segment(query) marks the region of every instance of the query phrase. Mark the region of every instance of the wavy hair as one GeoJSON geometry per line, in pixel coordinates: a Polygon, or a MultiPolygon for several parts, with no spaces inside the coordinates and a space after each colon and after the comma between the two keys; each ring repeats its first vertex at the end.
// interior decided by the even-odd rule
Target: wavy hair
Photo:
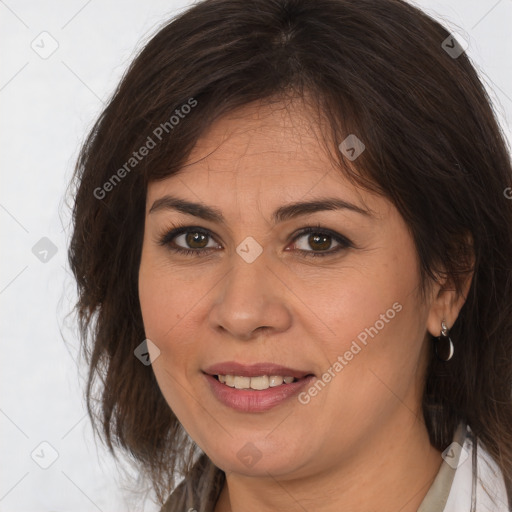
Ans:
{"type": "Polygon", "coordinates": [[[391,200],[410,228],[421,265],[421,280],[426,289],[440,274],[447,277],[459,294],[466,272],[474,271],[469,292],[451,333],[456,357],[444,364],[431,353],[424,387],[423,412],[432,445],[442,452],[450,443],[458,423],[465,420],[502,470],[510,500],[512,488],[512,204],[505,191],[512,186],[510,152],[481,79],[465,52],[456,56],[443,44],[451,34],[430,16],[402,0],[207,0],[197,3],[163,26],[137,55],[82,146],[71,185],[73,196],[73,230],[67,255],[78,286],[77,314],[82,350],[88,364],[87,407],[95,429],[113,452],[129,453],[164,504],[180,475],[188,477],[166,505],[176,511],[195,492],[194,507],[202,511],[212,509],[225,476],[190,439],[161,393],[151,367],[143,365],[132,353],[145,338],[138,293],[138,275],[144,227],[145,202],[148,183],[178,173],[199,137],[218,117],[249,103],[301,97],[327,120],[326,149],[348,179],[391,200]],[[351,165],[331,141],[342,142],[352,132],[366,144],[365,152],[351,165]],[[149,137],[156,145],[142,157],[140,148],[149,146],[149,137]]]}

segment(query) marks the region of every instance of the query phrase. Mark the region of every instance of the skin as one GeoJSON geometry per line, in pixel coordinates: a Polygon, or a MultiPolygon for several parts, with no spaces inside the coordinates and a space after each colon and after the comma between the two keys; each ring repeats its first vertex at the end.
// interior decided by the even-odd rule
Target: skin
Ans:
{"type": "MultiPolygon", "coordinates": [[[[217,120],[200,139],[180,173],[148,186],[144,238],[139,277],[139,293],[146,335],[161,350],[152,367],[166,401],[194,441],[228,477],[215,511],[264,511],[416,511],[443,462],[440,453],[430,445],[420,406],[431,334],[439,337],[442,319],[451,328],[465,300],[442,283],[434,284],[425,301],[419,297],[419,262],[410,232],[396,209],[388,200],[353,186],[333,164],[319,142],[319,126],[302,103],[250,104],[217,120]],[[249,364],[266,361],[306,370],[320,377],[367,327],[373,326],[395,302],[403,307],[307,405],[293,398],[264,413],[237,412],[219,403],[211,393],[201,370],[212,364],[228,360],[249,364]],[[349,210],[320,211],[272,225],[271,216],[275,209],[289,203],[328,196],[341,198],[371,212],[371,217],[349,210]],[[172,226],[175,222],[210,230],[208,241],[188,246],[184,235],[173,241],[183,248],[218,248],[200,257],[177,254],[157,242],[172,226]],[[308,241],[308,233],[294,240],[294,234],[307,225],[319,225],[347,237],[354,245],[325,257],[307,257],[323,251],[308,241]],[[225,218],[225,225],[166,208],[149,213],[154,201],[168,194],[217,208],[225,218]],[[264,252],[249,264],[235,250],[248,235],[258,241],[264,252]],[[249,468],[236,455],[250,441],[262,456],[256,464],[249,468]]],[[[327,240],[327,251],[333,251],[340,245],[333,238],[327,240]]]]}

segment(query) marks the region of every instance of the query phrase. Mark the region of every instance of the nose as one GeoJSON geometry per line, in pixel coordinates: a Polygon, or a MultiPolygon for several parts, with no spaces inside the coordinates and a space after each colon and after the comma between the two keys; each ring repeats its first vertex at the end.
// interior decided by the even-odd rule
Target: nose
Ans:
{"type": "Polygon", "coordinates": [[[218,332],[231,335],[234,339],[248,341],[263,333],[268,335],[285,331],[291,326],[292,316],[286,302],[287,287],[277,277],[278,272],[269,268],[263,254],[252,263],[245,262],[238,254],[234,254],[231,269],[215,289],[217,294],[210,312],[209,319],[211,327],[218,332]]]}

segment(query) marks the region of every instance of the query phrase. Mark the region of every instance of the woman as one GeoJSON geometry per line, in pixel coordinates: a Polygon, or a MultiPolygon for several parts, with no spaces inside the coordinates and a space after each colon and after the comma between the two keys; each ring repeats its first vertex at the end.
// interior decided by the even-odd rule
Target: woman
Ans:
{"type": "Polygon", "coordinates": [[[79,290],[78,311],[84,350],[90,366],[87,394],[90,414],[112,451],[118,447],[131,454],[152,483],[164,511],[294,510],[321,511],[506,511],[512,503],[512,232],[512,204],[506,193],[512,179],[509,153],[481,82],[460,45],[440,24],[402,0],[205,0],[164,26],[134,61],[82,149],[75,176],[74,230],[68,254],[79,290]],[[100,376],[99,396],[92,391],[100,376]]]}

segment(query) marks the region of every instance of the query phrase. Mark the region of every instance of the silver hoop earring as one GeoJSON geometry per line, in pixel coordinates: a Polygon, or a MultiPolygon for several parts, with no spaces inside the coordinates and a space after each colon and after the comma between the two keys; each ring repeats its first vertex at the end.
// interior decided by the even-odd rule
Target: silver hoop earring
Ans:
{"type": "Polygon", "coordinates": [[[453,356],[454,352],[454,346],[452,341],[449,335],[449,330],[446,325],[444,319],[441,324],[442,328],[441,333],[437,340],[435,344],[435,349],[436,355],[438,359],[445,362],[450,360],[453,356]]]}

